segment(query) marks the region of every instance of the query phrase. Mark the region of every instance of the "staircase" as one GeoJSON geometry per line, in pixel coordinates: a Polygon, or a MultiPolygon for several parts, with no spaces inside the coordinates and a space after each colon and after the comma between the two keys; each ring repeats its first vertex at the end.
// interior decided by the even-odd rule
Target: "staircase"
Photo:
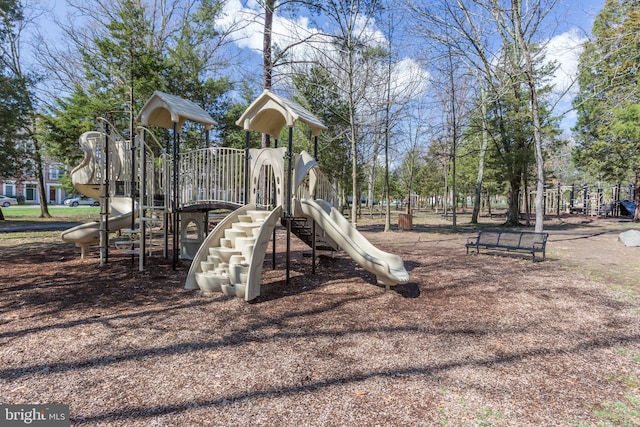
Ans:
{"type": "Polygon", "coordinates": [[[143,214],[140,218],[136,218],[136,224],[138,228],[132,229],[122,229],[120,233],[121,237],[114,240],[114,246],[125,253],[139,256],[141,251],[142,236],[141,223],[145,228],[144,232],[145,244],[145,249],[148,255],[152,255],[153,247],[160,245],[160,243],[154,245],[153,237],[154,229],[161,225],[166,208],[162,199],[154,200],[153,204],[143,206],[143,214]]]}
{"type": "Polygon", "coordinates": [[[237,215],[233,221],[226,224],[223,229],[219,231],[220,237],[211,241],[207,249],[208,253],[205,260],[200,261],[199,272],[194,273],[196,282],[206,295],[215,292],[221,292],[229,296],[245,297],[247,279],[253,256],[255,243],[261,226],[271,213],[270,211],[254,210],[249,210],[244,214],[237,215]]]}
{"type": "MultiPolygon", "coordinates": [[[[312,220],[304,217],[293,217],[291,220],[291,230],[293,234],[299,238],[310,247],[313,248],[313,225],[312,220]]],[[[325,234],[323,230],[316,226],[316,237],[315,242],[317,251],[328,251],[333,252],[337,249],[337,245],[325,234]]],[[[286,219],[282,217],[281,224],[286,227],[286,219]]]]}

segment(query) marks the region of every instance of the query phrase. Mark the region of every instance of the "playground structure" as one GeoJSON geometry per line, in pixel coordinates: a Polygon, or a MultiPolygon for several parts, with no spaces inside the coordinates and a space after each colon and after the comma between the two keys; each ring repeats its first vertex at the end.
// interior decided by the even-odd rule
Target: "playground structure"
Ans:
{"type": "MultiPolygon", "coordinates": [[[[603,188],[599,186],[595,188],[586,184],[581,186],[571,185],[559,185],[554,188],[549,188],[545,190],[543,201],[545,215],[578,214],[593,216],[611,216],[616,217],[625,215],[633,216],[635,211],[634,196],[634,188],[631,183],[626,190],[620,185],[603,188]]],[[[536,190],[531,190],[528,196],[529,212],[535,212],[535,200],[536,190]]],[[[526,203],[523,197],[521,203],[521,211],[525,212],[526,203]]]]}
{"type": "Polygon", "coordinates": [[[84,256],[87,247],[100,244],[100,263],[108,262],[110,243],[139,259],[139,270],[144,270],[145,260],[160,245],[165,258],[172,253],[174,269],[180,259],[191,260],[185,288],[236,295],[248,301],[260,295],[261,273],[269,242],[273,241],[273,265],[275,269],[275,228],[279,222],[286,228],[286,279],[288,283],[290,270],[290,240],[293,233],[311,247],[313,274],[318,251],[334,251],[342,249],[364,268],[376,275],[377,282],[388,287],[407,282],[409,277],[401,258],[375,248],[333,206],[337,201],[331,184],[321,172],[315,157],[305,152],[294,155],[292,151],[293,127],[300,122],[310,128],[316,147],[318,135],[326,128],[318,119],[294,102],[265,90],[248,108],[236,123],[244,128],[247,134],[245,149],[208,147],[187,151],[180,151],[180,136],[183,124],[188,120],[203,124],[207,130],[216,123],[207,113],[195,104],[169,94],[155,92],[138,114],[137,120],[140,124],[132,141],[120,136],[106,120],[99,120],[99,131],[84,133],[79,140],[85,156],[81,164],[70,172],[77,191],[101,201],[100,220],[74,227],[62,233],[62,239],[80,247],[84,256]],[[279,148],[249,149],[249,132],[267,133],[276,140],[285,126],[289,129],[288,146],[279,148]],[[148,130],[151,125],[173,130],[173,141],[164,146],[154,139],[148,130]],[[229,212],[210,233],[208,227],[209,212],[223,209],[229,212]],[[120,237],[111,242],[111,233],[119,231],[120,237]]]}

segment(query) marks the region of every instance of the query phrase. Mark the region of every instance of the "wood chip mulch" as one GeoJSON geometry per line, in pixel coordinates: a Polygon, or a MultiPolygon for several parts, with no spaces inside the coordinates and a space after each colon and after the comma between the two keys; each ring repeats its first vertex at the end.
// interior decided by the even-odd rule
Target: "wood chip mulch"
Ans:
{"type": "Polygon", "coordinates": [[[108,263],[101,266],[95,253],[81,261],[77,248],[57,241],[17,243],[6,239],[0,243],[0,400],[4,403],[69,403],[72,425],[103,426],[373,426],[494,425],[509,426],[618,424],[601,413],[616,405],[628,409],[625,420],[640,421],[633,411],[640,397],[640,319],[633,260],[640,260],[640,248],[621,248],[614,233],[590,235],[551,233],[546,261],[533,263],[528,256],[466,255],[464,244],[470,234],[423,230],[385,233],[364,227],[363,232],[378,248],[401,255],[412,280],[388,292],[345,254],[319,260],[315,276],[302,244],[294,240],[290,284],[285,285],[283,233],[279,230],[277,270],[271,270],[270,254],[266,255],[261,297],[251,303],[219,294],[211,297],[183,289],[188,263],[174,268],[159,254],[151,258],[145,272],[137,272],[137,261],[113,251],[108,263]],[[602,268],[594,271],[593,253],[609,251],[610,260],[599,260],[602,268]],[[616,281],[612,270],[632,268],[616,281]]]}

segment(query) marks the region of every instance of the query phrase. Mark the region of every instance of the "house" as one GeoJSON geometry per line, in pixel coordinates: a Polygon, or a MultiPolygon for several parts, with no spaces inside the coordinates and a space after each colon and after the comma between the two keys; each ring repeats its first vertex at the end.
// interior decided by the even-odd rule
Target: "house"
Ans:
{"type": "MultiPolygon", "coordinates": [[[[30,161],[25,162],[24,175],[18,178],[14,178],[0,179],[0,194],[17,198],[22,202],[29,204],[39,204],[40,200],[38,188],[38,184],[33,165],[30,161]]],[[[44,175],[44,185],[46,190],[47,200],[47,204],[62,204],[67,195],[61,184],[60,180],[66,173],[66,169],[64,165],[44,159],[43,171],[44,175]]]]}

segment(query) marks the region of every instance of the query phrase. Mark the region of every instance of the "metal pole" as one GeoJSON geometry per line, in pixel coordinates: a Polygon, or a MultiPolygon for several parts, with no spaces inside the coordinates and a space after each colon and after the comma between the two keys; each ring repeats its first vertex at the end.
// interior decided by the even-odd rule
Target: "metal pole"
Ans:
{"type": "Polygon", "coordinates": [[[169,257],[169,214],[171,207],[171,201],[169,200],[173,193],[171,189],[173,179],[169,176],[171,168],[170,169],[168,160],[169,152],[169,142],[168,140],[164,158],[162,162],[162,184],[163,190],[162,194],[163,212],[163,221],[164,239],[163,256],[166,261],[169,257]]]}
{"type": "MultiPolygon", "coordinates": [[[[312,274],[316,274],[316,222],[312,219],[312,274]]],[[[314,158],[317,163],[318,157],[318,138],[317,134],[314,138],[314,158]]],[[[316,188],[315,186],[313,192],[312,197],[315,201],[317,195],[316,192],[316,188]]]]}
{"type": "MultiPolygon", "coordinates": [[[[272,255],[272,269],[275,270],[276,268],[276,231],[275,226],[272,233],[272,242],[273,246],[272,255]]],[[[277,190],[275,182],[274,181],[273,192],[273,204],[274,208],[276,206],[277,196],[277,190]]],[[[278,140],[276,137],[274,144],[276,149],[278,148],[278,140]]]]}
{"type": "Polygon", "coordinates": [[[146,251],[146,223],[144,222],[145,210],[145,205],[148,205],[147,184],[147,154],[145,149],[146,135],[146,129],[142,131],[141,139],[139,142],[140,152],[141,180],[139,186],[139,218],[140,238],[139,251],[140,249],[139,260],[139,272],[144,270],[146,251]]]}
{"type": "Polygon", "coordinates": [[[249,163],[250,155],[249,157],[250,137],[250,132],[246,130],[245,141],[245,160],[244,169],[245,167],[244,174],[244,193],[243,200],[245,206],[248,202],[249,188],[250,181],[249,180],[249,163]]]}
{"type": "Polygon", "coordinates": [[[287,228],[286,237],[286,284],[289,285],[290,273],[290,266],[291,258],[290,254],[291,238],[292,203],[292,160],[293,128],[289,127],[287,158],[288,162],[287,179],[287,189],[286,196],[287,194],[286,207],[286,230],[287,228]]]}
{"type": "MultiPolygon", "coordinates": [[[[133,69],[131,70],[132,76],[132,84],[130,90],[130,140],[131,148],[130,146],[131,156],[131,187],[130,191],[131,201],[131,230],[134,230],[135,224],[135,198],[136,176],[136,169],[135,160],[136,156],[135,151],[135,140],[134,117],[133,111],[134,107],[134,100],[133,77],[133,69]]],[[[133,254],[132,259],[133,261],[133,254]]]]}
{"type": "Polygon", "coordinates": [[[172,241],[173,257],[172,267],[175,271],[178,263],[178,252],[179,240],[178,235],[179,231],[178,228],[179,224],[178,211],[178,202],[179,164],[179,135],[177,131],[177,123],[174,122],[173,127],[174,138],[173,149],[173,193],[172,207],[173,221],[173,237],[172,241]]]}
{"type": "MultiPolygon", "coordinates": [[[[100,176],[99,189],[100,211],[99,233],[100,255],[100,265],[105,264],[105,253],[104,248],[106,247],[104,235],[106,206],[104,197],[105,191],[105,180],[104,171],[106,171],[105,161],[106,131],[105,125],[101,122],[98,130],[100,131],[100,145],[96,145],[95,150],[100,153],[99,161],[95,168],[103,175],[100,176]]],[[[83,246],[82,251],[82,256],[84,257],[85,248],[83,246]]]]}
{"type": "Polygon", "coordinates": [[[105,181],[104,208],[104,228],[102,231],[104,247],[102,248],[104,251],[104,264],[108,263],[109,250],[108,246],[109,234],[109,220],[110,202],[109,197],[110,193],[109,182],[109,172],[110,168],[109,149],[110,129],[108,121],[105,127],[105,143],[104,145],[105,167],[104,171],[105,175],[104,183],[105,181]]]}

